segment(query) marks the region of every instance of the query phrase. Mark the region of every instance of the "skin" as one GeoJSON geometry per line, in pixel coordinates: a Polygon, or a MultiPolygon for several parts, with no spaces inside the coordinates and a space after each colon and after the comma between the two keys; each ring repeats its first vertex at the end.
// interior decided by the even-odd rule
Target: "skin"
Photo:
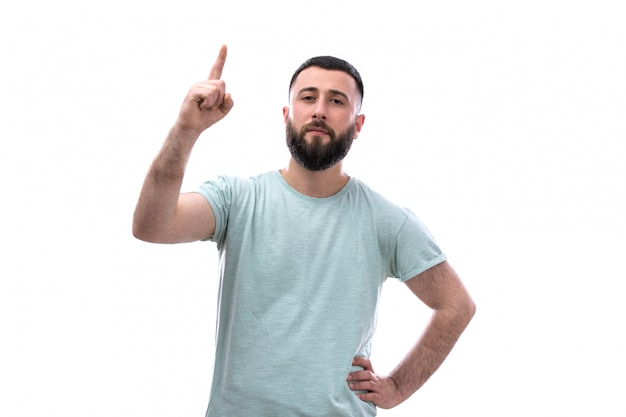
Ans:
{"type": "MultiPolygon", "coordinates": [[[[215,216],[206,199],[197,193],[180,193],[186,166],[195,143],[202,132],[225,117],[233,107],[234,103],[221,77],[227,54],[226,46],[222,47],[207,79],[192,86],[184,99],[178,117],[147,174],[136,207],[133,220],[133,235],[139,239],[156,243],[178,243],[196,241],[212,235],[215,229],[215,216]]],[[[369,401],[382,408],[392,408],[406,400],[425,383],[438,368],[447,356],[475,313],[475,305],[460,279],[448,262],[444,262],[406,281],[407,288],[420,300],[432,309],[431,320],[408,353],[388,375],[377,374],[368,358],[355,358],[353,364],[364,369],[347,375],[347,382],[351,390],[368,392],[356,394],[364,401],[369,401]]],[[[359,113],[361,101],[354,79],[344,72],[311,67],[300,73],[290,92],[290,106],[283,108],[284,122],[290,121],[298,130],[318,118],[337,133],[345,131],[350,125],[356,125],[354,140],[358,137],[366,117],[359,113]]],[[[317,197],[325,197],[335,194],[346,184],[349,178],[343,171],[341,162],[330,168],[320,171],[306,170],[291,157],[288,165],[280,171],[287,183],[302,194],[317,197]]],[[[305,140],[332,140],[323,129],[310,129],[305,136],[305,140]]]]}

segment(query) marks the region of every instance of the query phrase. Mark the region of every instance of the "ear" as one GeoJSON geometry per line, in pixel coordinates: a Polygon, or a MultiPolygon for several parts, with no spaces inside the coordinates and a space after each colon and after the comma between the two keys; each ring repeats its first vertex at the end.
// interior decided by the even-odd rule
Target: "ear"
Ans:
{"type": "Polygon", "coordinates": [[[283,114],[284,122],[286,123],[288,119],[289,115],[289,107],[285,106],[283,108],[283,114]]]}
{"type": "Polygon", "coordinates": [[[355,125],[356,127],[354,137],[353,139],[357,139],[358,136],[363,125],[365,121],[365,115],[361,114],[362,115],[357,115],[355,118],[355,125]]]}

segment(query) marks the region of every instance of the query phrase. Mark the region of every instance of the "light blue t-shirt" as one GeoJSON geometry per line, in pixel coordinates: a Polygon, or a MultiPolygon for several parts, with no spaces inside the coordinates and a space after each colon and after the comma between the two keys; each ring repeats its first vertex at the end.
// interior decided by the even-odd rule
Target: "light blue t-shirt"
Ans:
{"type": "Polygon", "coordinates": [[[362,401],[348,387],[346,380],[354,356],[369,357],[376,323],[377,304],[383,282],[390,276],[404,281],[445,260],[445,256],[421,222],[409,211],[390,202],[353,177],[337,194],[327,198],[313,198],[299,193],[289,186],[277,170],[251,178],[223,177],[205,183],[197,190],[211,203],[216,219],[216,232],[210,239],[217,243],[220,256],[220,283],[214,373],[206,417],[348,417],[376,415],[376,407],[371,403],[362,401]]]}

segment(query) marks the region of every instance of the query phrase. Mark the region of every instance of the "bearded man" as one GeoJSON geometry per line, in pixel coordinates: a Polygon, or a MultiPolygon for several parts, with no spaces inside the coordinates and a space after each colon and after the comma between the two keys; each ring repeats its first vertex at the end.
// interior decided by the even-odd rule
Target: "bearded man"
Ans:
{"type": "Polygon", "coordinates": [[[227,115],[234,103],[221,78],[227,51],[223,46],[207,80],[192,86],[183,103],[177,119],[145,180],[134,215],[133,232],[138,239],[160,243],[177,243],[204,240],[216,243],[220,258],[220,285],[214,370],[207,417],[375,416],[377,407],[392,408],[409,398],[440,366],[472,318],[476,306],[438,244],[412,212],[393,203],[343,171],[342,162],[362,128],[366,117],[360,113],[364,90],[359,72],[345,60],[328,56],[315,57],[302,64],[294,73],[289,88],[289,106],[283,109],[287,146],[292,154],[287,167],[248,178],[222,176],[201,185],[195,193],[181,193],[182,180],[191,150],[202,132],[227,115]],[[415,344],[388,375],[376,373],[369,359],[382,285],[388,277],[397,279],[433,310],[430,322],[416,338],[415,344]]]}

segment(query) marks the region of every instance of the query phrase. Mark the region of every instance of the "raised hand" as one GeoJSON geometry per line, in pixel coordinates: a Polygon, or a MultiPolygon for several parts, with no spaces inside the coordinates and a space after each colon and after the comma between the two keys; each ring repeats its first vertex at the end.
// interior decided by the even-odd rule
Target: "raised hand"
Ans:
{"type": "Polygon", "coordinates": [[[211,70],[207,80],[197,83],[191,87],[181,107],[175,126],[181,134],[197,136],[203,131],[220,120],[225,117],[232,108],[234,103],[230,94],[226,92],[225,82],[221,78],[227,54],[227,49],[224,44],[220,50],[217,58],[211,70]]]}

